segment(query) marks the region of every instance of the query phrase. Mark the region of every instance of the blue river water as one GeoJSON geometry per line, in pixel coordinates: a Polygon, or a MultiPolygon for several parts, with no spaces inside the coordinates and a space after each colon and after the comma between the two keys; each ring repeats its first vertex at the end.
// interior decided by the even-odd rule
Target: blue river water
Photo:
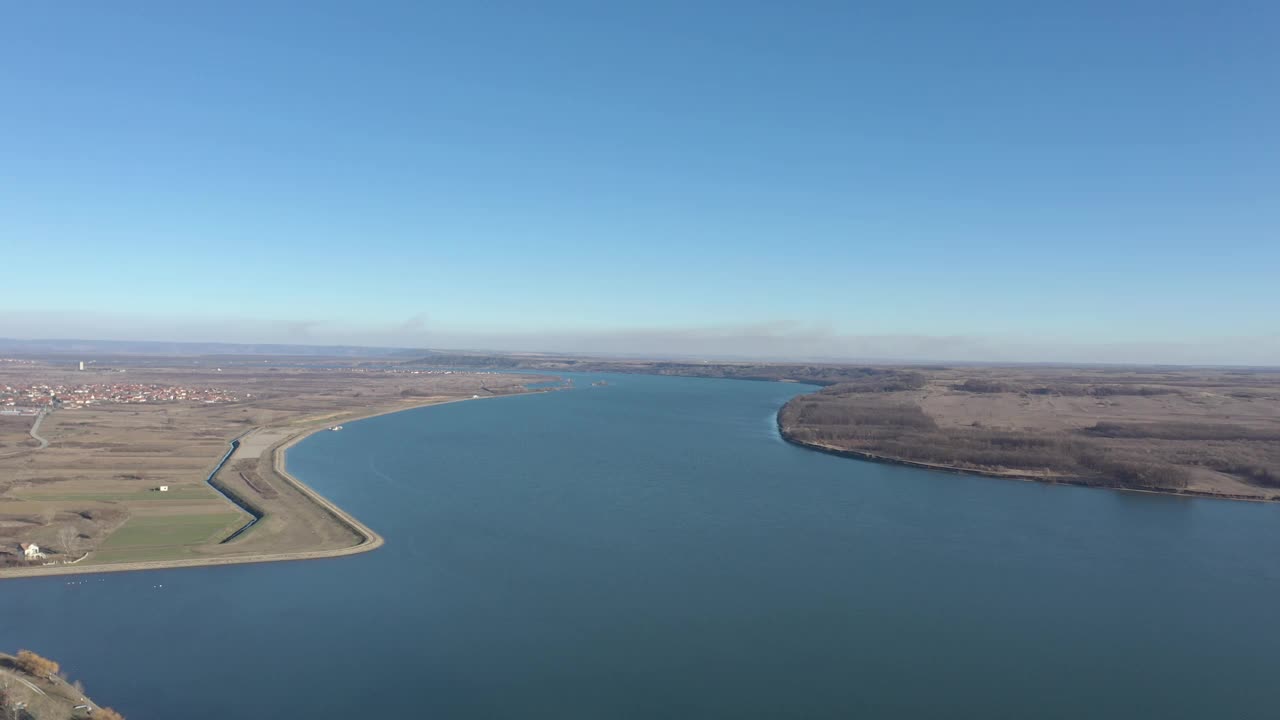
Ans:
{"type": "Polygon", "coordinates": [[[803,386],[773,383],[615,375],[602,388],[580,375],[573,390],[445,405],[374,418],[309,438],[289,453],[291,471],[387,537],[387,546],[372,553],[330,560],[0,582],[0,648],[30,648],[56,659],[98,699],[137,720],[326,718],[1276,718],[1274,683],[1280,669],[1280,627],[1271,616],[1280,593],[1280,506],[1150,496],[943,474],[828,456],[788,445],[777,436],[774,412],[803,386]]]}

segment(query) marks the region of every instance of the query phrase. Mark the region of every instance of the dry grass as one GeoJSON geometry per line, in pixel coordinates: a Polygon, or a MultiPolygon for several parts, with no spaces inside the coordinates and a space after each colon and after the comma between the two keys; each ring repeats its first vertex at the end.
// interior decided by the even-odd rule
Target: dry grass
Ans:
{"type": "MultiPolygon", "coordinates": [[[[414,375],[409,373],[246,369],[131,368],[123,375],[130,382],[223,387],[243,399],[229,404],[175,403],[103,406],[55,411],[45,419],[40,433],[51,442],[46,450],[26,450],[0,460],[0,564],[16,564],[17,543],[33,541],[51,553],[50,561],[65,561],[88,551],[84,564],[323,550],[350,546],[361,539],[347,526],[274,471],[273,452],[278,445],[311,430],[362,416],[450,400],[523,391],[523,384],[543,378],[486,374],[414,375]],[[233,438],[246,436],[232,463],[218,474],[219,483],[265,517],[249,532],[226,545],[219,542],[251,518],[204,483],[233,438]],[[167,484],[168,493],[153,490],[167,484]]],[[[15,384],[33,381],[59,383],[118,381],[121,375],[102,372],[80,373],[38,367],[0,370],[0,381],[15,384]]]]}
{"type": "Polygon", "coordinates": [[[34,421],[33,417],[0,415],[0,458],[21,451],[34,447],[38,444],[28,433],[34,421]]]}
{"type": "Polygon", "coordinates": [[[1280,498],[1280,372],[1207,370],[1137,370],[1030,368],[969,368],[902,371],[919,377],[918,388],[870,390],[860,384],[838,384],[791,401],[779,416],[787,438],[815,446],[954,469],[1135,488],[1200,493],[1255,499],[1280,498]]]}

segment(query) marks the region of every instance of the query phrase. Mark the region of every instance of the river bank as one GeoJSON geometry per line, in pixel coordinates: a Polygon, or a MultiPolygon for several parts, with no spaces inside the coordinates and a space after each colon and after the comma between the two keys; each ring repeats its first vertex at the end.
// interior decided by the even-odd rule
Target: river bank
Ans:
{"type": "Polygon", "coordinates": [[[809,447],[860,459],[947,472],[969,472],[977,475],[1170,495],[1265,502],[1280,500],[1280,373],[1273,370],[1172,369],[1035,367],[1031,368],[966,367],[962,368],[906,368],[854,382],[841,383],[789,400],[778,414],[778,425],[788,440],[809,447]]]}
{"type": "Polygon", "coordinates": [[[250,510],[256,502],[225,482],[215,482],[214,477],[223,472],[226,463],[250,435],[279,435],[263,452],[275,476],[305,499],[327,518],[356,537],[356,542],[340,547],[234,554],[236,542],[219,546],[230,549],[228,554],[169,560],[142,560],[117,563],[62,565],[0,569],[0,580],[48,576],[59,576],[107,573],[335,558],[373,551],[386,543],[380,534],[300,480],[287,469],[287,452],[302,441],[337,424],[333,418],[340,417],[340,424],[349,424],[373,418],[427,407],[506,396],[492,395],[445,399],[434,398],[411,401],[396,407],[382,407],[365,412],[337,415],[308,423],[302,428],[289,425],[253,428],[230,442],[236,443],[210,473],[208,482],[232,504],[255,517],[249,524],[235,531],[226,541],[247,539],[241,533],[269,518],[270,512],[250,510]]]}
{"type": "Polygon", "coordinates": [[[52,653],[106,701],[136,718],[334,719],[356,717],[781,717],[969,717],[1124,718],[1135,713],[1174,719],[1269,717],[1271,662],[1280,650],[1280,632],[1265,620],[1280,583],[1267,549],[1280,540],[1275,504],[1199,502],[948,475],[806,451],[778,439],[774,414],[803,387],[636,375],[574,378],[580,388],[606,378],[605,387],[393,415],[313,437],[288,449],[288,471],[386,538],[379,550],[343,560],[97,576],[0,584],[6,603],[0,629],[8,644],[52,653]],[[362,647],[381,661],[356,664],[334,647],[362,647]],[[333,693],[334,682],[377,692],[333,693]],[[1073,691],[1045,697],[1067,677],[1073,691]],[[921,676],[940,680],[921,694],[921,676]]]}
{"type": "Polygon", "coordinates": [[[1134,488],[1107,483],[1102,479],[1027,473],[1012,471],[986,470],[910,460],[798,439],[782,422],[780,408],[778,423],[779,436],[788,443],[809,450],[851,459],[959,475],[969,475],[987,478],[1120,491],[1130,493],[1173,496],[1178,497],[1242,501],[1256,503],[1271,503],[1280,502],[1280,497],[1221,493],[1189,489],[1171,489],[1167,490],[1134,488]]]}
{"type": "Polygon", "coordinates": [[[121,716],[108,708],[103,708],[86,696],[82,688],[69,682],[56,663],[23,650],[18,657],[0,651],[0,686],[4,691],[0,696],[0,710],[5,718],[14,717],[29,717],[34,711],[37,718],[50,718],[54,716],[79,720],[92,717],[104,718],[121,716]],[[45,664],[45,669],[56,671],[40,675],[34,675],[24,669],[23,656],[28,660],[45,664]]]}

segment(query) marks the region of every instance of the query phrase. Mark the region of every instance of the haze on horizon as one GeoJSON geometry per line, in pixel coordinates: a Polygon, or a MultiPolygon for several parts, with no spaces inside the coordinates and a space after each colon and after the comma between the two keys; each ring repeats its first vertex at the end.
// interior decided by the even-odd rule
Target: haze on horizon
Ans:
{"type": "Polygon", "coordinates": [[[724,357],[1280,365],[1280,301],[1273,288],[1280,263],[1280,99],[1270,90],[1280,70],[1275,3],[1112,3],[1090,0],[1054,8],[1004,2],[785,6],[774,3],[650,3],[630,8],[571,3],[489,5],[275,3],[56,5],[27,3],[8,7],[0,58],[0,240],[5,268],[0,337],[339,344],[724,357]]]}

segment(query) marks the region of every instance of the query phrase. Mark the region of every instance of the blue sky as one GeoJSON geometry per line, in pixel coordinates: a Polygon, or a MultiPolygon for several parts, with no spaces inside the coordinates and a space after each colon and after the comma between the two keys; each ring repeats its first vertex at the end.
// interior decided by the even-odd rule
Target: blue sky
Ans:
{"type": "Polygon", "coordinates": [[[793,357],[1280,363],[1280,94],[1279,4],[1273,3],[1083,2],[688,3],[10,3],[0,26],[0,258],[6,267],[0,336],[298,342],[793,357]]]}

